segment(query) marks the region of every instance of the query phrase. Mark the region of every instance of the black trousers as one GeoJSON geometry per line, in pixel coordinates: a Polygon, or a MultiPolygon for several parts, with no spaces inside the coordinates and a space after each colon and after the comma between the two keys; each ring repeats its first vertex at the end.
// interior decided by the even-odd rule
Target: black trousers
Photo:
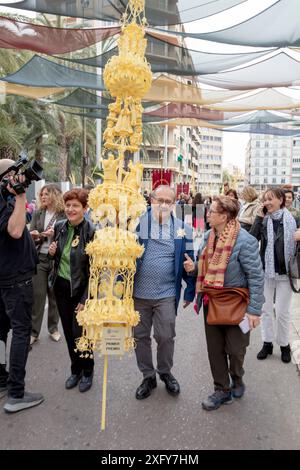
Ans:
{"type": "Polygon", "coordinates": [[[71,291],[70,282],[63,278],[57,277],[54,287],[54,292],[59,313],[71,361],[71,373],[77,375],[82,374],[88,377],[92,375],[94,366],[94,360],[90,358],[80,358],[80,352],[75,352],[76,346],[75,339],[81,336],[82,332],[82,328],[78,324],[76,318],[75,309],[80,301],[81,296],[71,297],[71,291]]]}
{"type": "Polygon", "coordinates": [[[247,347],[250,339],[250,332],[244,334],[238,325],[207,325],[208,306],[204,306],[204,319],[207,344],[207,348],[211,371],[214,381],[215,390],[230,390],[230,377],[236,385],[241,385],[244,372],[243,365],[247,347]]]}
{"type": "MultiPolygon", "coordinates": [[[[9,330],[12,329],[12,338],[10,352],[10,362],[8,379],[7,383],[8,387],[8,395],[14,398],[22,398],[24,394],[26,369],[25,369],[29,350],[31,329],[31,317],[33,301],[33,294],[32,279],[16,283],[8,287],[0,287],[0,340],[6,344],[9,330]]],[[[0,373],[2,376],[2,384],[5,380],[5,367],[0,367],[0,373]]]]}

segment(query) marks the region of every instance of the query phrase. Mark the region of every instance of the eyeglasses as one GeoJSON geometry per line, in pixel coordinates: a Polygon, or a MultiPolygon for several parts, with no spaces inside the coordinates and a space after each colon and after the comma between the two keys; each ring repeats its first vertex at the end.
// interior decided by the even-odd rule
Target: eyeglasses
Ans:
{"type": "Polygon", "coordinates": [[[156,198],[154,195],[153,198],[157,201],[158,205],[162,206],[164,204],[168,206],[170,206],[174,204],[174,201],[172,201],[168,199],[156,198]]]}
{"type": "Polygon", "coordinates": [[[215,210],[210,209],[209,208],[208,213],[216,213],[221,214],[223,213],[215,210]]]}

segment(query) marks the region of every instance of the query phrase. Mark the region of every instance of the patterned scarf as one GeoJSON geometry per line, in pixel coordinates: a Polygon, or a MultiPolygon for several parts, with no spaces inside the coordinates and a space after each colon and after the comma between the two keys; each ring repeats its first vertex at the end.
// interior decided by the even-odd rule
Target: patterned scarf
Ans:
{"type": "Polygon", "coordinates": [[[267,225],[267,237],[268,241],[266,250],[265,255],[265,274],[267,278],[274,279],[275,277],[274,243],[274,235],[273,220],[280,220],[283,216],[284,238],[284,254],[286,269],[288,273],[288,264],[291,257],[295,252],[296,247],[296,243],[294,239],[294,234],[297,228],[295,219],[289,211],[285,208],[274,212],[274,213],[266,215],[267,225]]]}
{"type": "Polygon", "coordinates": [[[198,273],[196,289],[197,293],[202,292],[204,287],[222,288],[224,285],[224,278],[226,269],[239,232],[241,227],[239,222],[235,219],[231,219],[228,223],[220,235],[215,248],[214,247],[216,236],[215,230],[211,230],[206,247],[200,256],[198,267],[198,273]]]}

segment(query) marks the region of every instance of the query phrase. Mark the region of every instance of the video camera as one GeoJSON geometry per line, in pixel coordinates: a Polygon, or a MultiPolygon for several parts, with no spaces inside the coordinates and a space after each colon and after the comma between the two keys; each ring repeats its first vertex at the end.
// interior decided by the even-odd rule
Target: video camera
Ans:
{"type": "Polygon", "coordinates": [[[29,158],[25,152],[21,152],[20,156],[16,162],[4,172],[0,176],[0,193],[2,197],[6,200],[9,195],[11,195],[7,188],[8,184],[12,187],[16,194],[20,194],[25,193],[26,190],[33,181],[38,181],[42,179],[43,173],[43,169],[39,163],[35,160],[29,162],[29,158]],[[9,178],[3,178],[7,175],[14,171],[14,176],[17,181],[13,184],[11,183],[9,178]],[[21,183],[18,180],[18,176],[22,175],[26,176],[25,177],[25,181],[21,183]]]}

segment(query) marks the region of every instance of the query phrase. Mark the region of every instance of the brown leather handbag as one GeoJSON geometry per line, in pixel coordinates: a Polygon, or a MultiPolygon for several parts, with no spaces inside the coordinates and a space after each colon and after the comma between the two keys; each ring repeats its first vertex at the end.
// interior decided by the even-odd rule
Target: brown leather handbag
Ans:
{"type": "Polygon", "coordinates": [[[227,288],[218,289],[212,288],[204,288],[203,293],[207,294],[209,298],[207,322],[210,325],[238,325],[244,317],[249,303],[249,288],[233,288],[229,287],[227,288]]]}

